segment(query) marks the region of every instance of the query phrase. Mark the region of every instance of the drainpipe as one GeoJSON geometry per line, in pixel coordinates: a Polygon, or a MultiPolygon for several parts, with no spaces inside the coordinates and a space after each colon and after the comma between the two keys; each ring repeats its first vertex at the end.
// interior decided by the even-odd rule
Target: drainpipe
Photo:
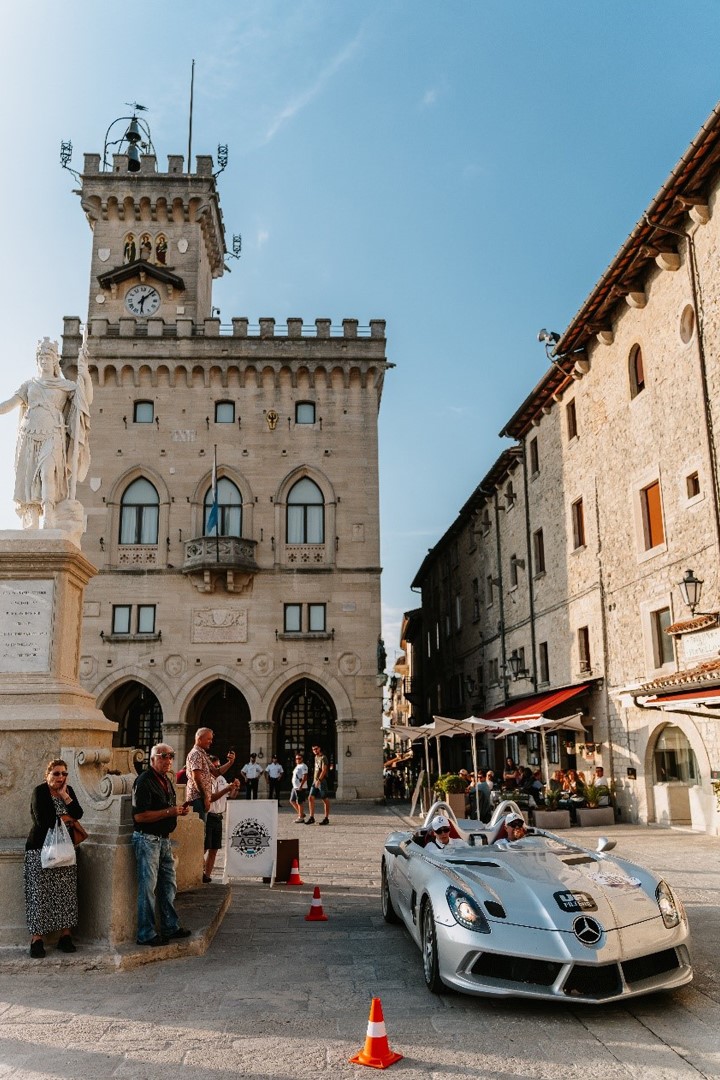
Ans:
{"type": "Polygon", "coordinates": [[[531,553],[531,532],[529,498],[529,489],[527,463],[526,439],[522,440],[522,462],[525,509],[526,557],[529,597],[529,609],[531,640],[532,672],[532,683],[534,691],[537,691],[538,684],[536,654],[536,635],[533,576],[534,565],[531,553]]]}
{"type": "Polygon", "coordinates": [[[501,644],[501,660],[504,698],[504,704],[508,703],[509,699],[506,672],[507,662],[505,628],[503,582],[502,565],[502,557],[500,535],[500,513],[497,487],[494,492],[494,501],[496,536],[497,574],[499,601],[499,625],[501,644]]]}

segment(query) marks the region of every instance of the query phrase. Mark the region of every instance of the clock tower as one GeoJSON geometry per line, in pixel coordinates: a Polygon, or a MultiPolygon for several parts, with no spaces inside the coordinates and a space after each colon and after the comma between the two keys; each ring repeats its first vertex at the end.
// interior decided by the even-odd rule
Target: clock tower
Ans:
{"type": "Polygon", "coordinates": [[[156,156],[148,154],[139,159],[139,172],[129,172],[127,154],[114,154],[111,169],[102,172],[100,155],[86,154],[80,200],[93,232],[93,243],[88,304],[89,321],[100,320],[98,327],[117,327],[122,335],[130,332],[130,325],[122,320],[134,319],[136,329],[144,328],[148,334],[162,336],[163,327],[188,321],[188,325],[212,316],[211,285],[224,271],[225,236],[211,156],[197,156],[197,173],[184,173],[182,156],[169,156],[167,172],[158,172],[156,156]]]}

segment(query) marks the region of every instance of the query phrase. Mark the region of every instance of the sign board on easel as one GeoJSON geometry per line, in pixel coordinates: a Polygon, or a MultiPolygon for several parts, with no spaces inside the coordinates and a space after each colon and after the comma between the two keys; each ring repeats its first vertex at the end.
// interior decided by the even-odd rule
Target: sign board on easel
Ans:
{"type": "Polygon", "coordinates": [[[410,816],[414,816],[416,811],[416,806],[423,786],[425,775],[425,770],[421,768],[412,797],[410,811],[410,816]]]}
{"type": "Polygon", "coordinates": [[[248,800],[240,799],[227,802],[224,825],[224,839],[225,865],[223,883],[249,878],[274,877],[277,853],[278,811],[277,801],[268,799],[248,800]]]}

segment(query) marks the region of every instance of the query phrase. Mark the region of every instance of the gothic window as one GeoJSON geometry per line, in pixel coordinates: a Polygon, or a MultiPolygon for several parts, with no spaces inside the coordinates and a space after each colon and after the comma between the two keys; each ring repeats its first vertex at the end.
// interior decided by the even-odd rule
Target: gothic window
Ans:
{"type": "Polygon", "coordinates": [[[159,499],[157,490],[147,479],[140,477],[126,488],[121,500],[120,515],[120,527],[119,544],[124,545],[134,544],[155,545],[158,541],[159,499]]]}
{"type": "Polygon", "coordinates": [[[292,544],[321,544],[325,543],[324,510],[324,499],[320,487],[306,476],[297,482],[290,491],[287,502],[287,543],[292,544]]]}
{"type": "Polygon", "coordinates": [[[211,529],[209,520],[213,505],[213,494],[212,487],[208,488],[204,501],[203,535],[208,536],[218,535],[242,537],[242,496],[236,485],[226,477],[221,477],[217,482],[217,495],[218,507],[217,526],[214,522],[211,529]]]}
{"type": "Polygon", "coordinates": [[[643,357],[640,345],[635,345],[630,352],[629,361],[629,368],[630,390],[631,398],[634,398],[645,389],[645,381],[643,357]]]}

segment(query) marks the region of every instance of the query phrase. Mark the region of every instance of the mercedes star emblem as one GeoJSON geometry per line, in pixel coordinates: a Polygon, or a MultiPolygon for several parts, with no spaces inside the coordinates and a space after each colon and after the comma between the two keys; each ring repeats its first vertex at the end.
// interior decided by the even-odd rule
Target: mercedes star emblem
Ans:
{"type": "Polygon", "coordinates": [[[583,915],[575,919],[573,923],[573,930],[577,938],[586,946],[593,946],[599,941],[603,934],[603,927],[594,919],[583,915]]]}

